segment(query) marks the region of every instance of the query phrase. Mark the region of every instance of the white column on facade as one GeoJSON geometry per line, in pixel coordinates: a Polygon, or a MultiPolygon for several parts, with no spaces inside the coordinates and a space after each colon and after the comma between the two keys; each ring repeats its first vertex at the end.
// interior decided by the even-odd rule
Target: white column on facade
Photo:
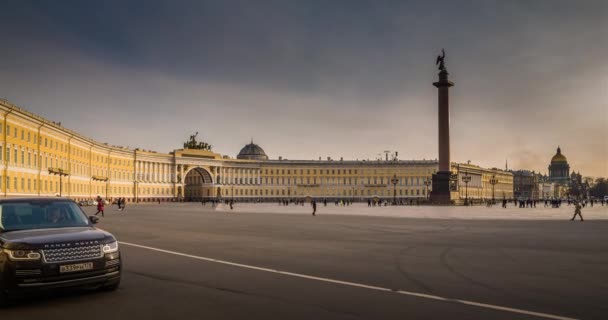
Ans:
{"type": "Polygon", "coordinates": [[[145,161],[141,161],[142,175],[141,179],[142,181],[146,181],[148,179],[146,178],[147,172],[147,168],[146,163],[145,161]]]}
{"type": "Polygon", "coordinates": [[[162,183],[166,182],[166,165],[165,163],[161,163],[160,166],[161,167],[160,174],[160,180],[162,183]]]}
{"type": "Polygon", "coordinates": [[[156,163],[154,162],[150,162],[150,168],[151,178],[151,182],[156,182],[156,163]]]}
{"type": "Polygon", "coordinates": [[[165,182],[170,182],[170,164],[166,163],[165,166],[165,182]]]}
{"type": "Polygon", "coordinates": [[[137,181],[142,181],[143,179],[143,166],[142,161],[137,161],[138,173],[137,181]]]}
{"type": "Polygon", "coordinates": [[[178,164],[174,163],[172,165],[171,179],[173,183],[176,183],[177,181],[177,172],[178,170],[177,165],[178,164]]]}
{"type": "Polygon", "coordinates": [[[155,182],[159,182],[159,174],[160,168],[159,163],[155,162],[154,165],[154,180],[155,182]]]}
{"type": "Polygon", "coordinates": [[[150,162],[150,178],[151,182],[156,182],[155,173],[156,175],[156,163],[154,162],[150,162]]]}

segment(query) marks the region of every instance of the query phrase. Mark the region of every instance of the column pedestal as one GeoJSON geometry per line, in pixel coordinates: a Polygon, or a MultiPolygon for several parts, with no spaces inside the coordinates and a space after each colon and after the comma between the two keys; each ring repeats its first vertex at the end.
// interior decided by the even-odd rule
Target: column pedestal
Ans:
{"type": "Polygon", "coordinates": [[[451,198],[450,183],[451,171],[439,171],[432,175],[432,191],[430,197],[430,199],[433,204],[444,205],[448,205],[453,203],[451,198]]]}

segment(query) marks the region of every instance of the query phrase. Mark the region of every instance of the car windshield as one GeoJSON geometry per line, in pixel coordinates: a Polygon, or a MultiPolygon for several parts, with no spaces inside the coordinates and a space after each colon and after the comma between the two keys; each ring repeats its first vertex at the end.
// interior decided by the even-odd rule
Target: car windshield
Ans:
{"type": "Polygon", "coordinates": [[[88,226],[89,222],[86,216],[78,206],[77,204],[67,201],[39,200],[34,200],[30,201],[24,201],[6,202],[0,203],[0,231],[8,231],[34,229],[53,228],[88,226]]]}

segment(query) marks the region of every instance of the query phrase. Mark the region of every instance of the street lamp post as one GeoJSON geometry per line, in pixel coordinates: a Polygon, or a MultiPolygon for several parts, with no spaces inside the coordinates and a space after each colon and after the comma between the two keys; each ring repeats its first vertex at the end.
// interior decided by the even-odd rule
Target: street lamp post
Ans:
{"type": "Polygon", "coordinates": [[[136,181],[134,183],[134,192],[135,202],[138,203],[139,203],[139,183],[140,182],[136,181]]]}
{"type": "Polygon", "coordinates": [[[495,202],[495,186],[498,182],[498,179],[493,175],[489,182],[492,186],[492,204],[496,203],[495,202]]]}
{"type": "Polygon", "coordinates": [[[106,193],[105,197],[107,200],[108,192],[109,183],[109,179],[108,177],[96,176],[92,176],[92,180],[99,181],[107,182],[106,183],[106,193]]]}
{"type": "Polygon", "coordinates": [[[431,178],[428,178],[428,177],[423,181],[425,182],[423,182],[426,187],[426,190],[427,202],[429,198],[429,186],[430,186],[432,182],[431,178]]]}
{"type": "Polygon", "coordinates": [[[399,180],[395,174],[391,180],[391,182],[394,186],[393,204],[394,205],[396,205],[396,185],[398,184],[399,180]]]}
{"type": "Polygon", "coordinates": [[[49,175],[50,174],[59,175],[60,179],[59,190],[59,195],[61,198],[62,194],[62,187],[63,183],[62,182],[62,177],[64,176],[68,176],[70,172],[61,168],[48,168],[49,175]]]}
{"type": "Polygon", "coordinates": [[[471,178],[468,174],[468,172],[465,172],[465,176],[462,177],[462,180],[465,184],[465,206],[467,206],[469,204],[468,199],[468,184],[471,180],[471,178]]]}

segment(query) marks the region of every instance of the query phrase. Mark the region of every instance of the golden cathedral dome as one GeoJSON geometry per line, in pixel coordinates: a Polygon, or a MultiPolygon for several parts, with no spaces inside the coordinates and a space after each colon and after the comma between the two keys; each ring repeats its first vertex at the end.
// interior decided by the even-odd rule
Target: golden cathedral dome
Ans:
{"type": "Polygon", "coordinates": [[[557,153],[552,157],[551,162],[552,163],[567,163],[567,158],[563,155],[561,154],[561,150],[559,146],[557,149],[557,153]]]}

